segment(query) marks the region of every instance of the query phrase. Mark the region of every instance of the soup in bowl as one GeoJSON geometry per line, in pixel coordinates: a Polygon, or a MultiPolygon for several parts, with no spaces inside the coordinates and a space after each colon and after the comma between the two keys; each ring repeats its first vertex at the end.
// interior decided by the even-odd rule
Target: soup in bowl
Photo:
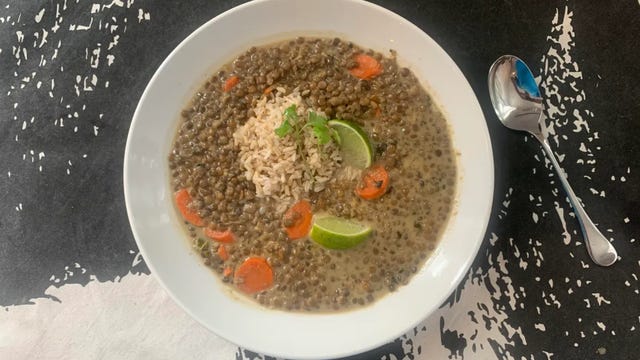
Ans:
{"type": "Polygon", "coordinates": [[[267,306],[286,310],[327,311],[343,310],[368,304],[409,281],[434,249],[453,208],[456,177],[456,160],[446,119],[410,69],[398,66],[392,51],[388,57],[339,38],[297,38],[251,48],[218,70],[199,88],[191,102],[182,112],[174,142],[168,159],[175,204],[194,248],[223,281],[267,306]]]}
{"type": "Polygon", "coordinates": [[[374,5],[357,1],[304,1],[271,0],[248,3],[215,18],[188,37],[163,63],[145,90],[132,123],[125,156],[125,193],[132,230],[147,264],[172,297],[196,319],[222,337],[258,352],[292,358],[337,357],[370,349],[401,334],[437,308],[465,274],[482,240],[492,201],[493,173],[490,145],[481,110],[466,80],[443,50],[424,33],[397,15],[374,5]],[[361,17],[345,17],[342,13],[359,13],[361,17]]]}

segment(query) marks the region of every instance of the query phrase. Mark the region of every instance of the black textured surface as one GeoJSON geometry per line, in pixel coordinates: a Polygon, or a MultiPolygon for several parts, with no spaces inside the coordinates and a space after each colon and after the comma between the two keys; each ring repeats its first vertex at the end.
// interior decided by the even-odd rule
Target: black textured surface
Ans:
{"type": "MultiPolygon", "coordinates": [[[[596,358],[596,349],[607,348],[606,359],[638,359],[640,330],[629,330],[640,325],[640,296],[632,291],[638,288],[640,249],[631,239],[640,236],[640,227],[634,223],[640,199],[635,172],[640,170],[640,121],[639,61],[640,4],[631,0],[610,3],[590,1],[405,1],[373,1],[409,19],[436,40],[448,53],[464,73],[480,101],[492,139],[496,175],[493,216],[488,231],[503,240],[490,247],[487,239],[473,267],[486,272],[492,255],[504,254],[513,286],[525,286],[529,295],[552,291],[563,306],[551,310],[541,297],[529,296],[518,300],[526,305],[521,309],[511,310],[505,297],[495,303],[520,325],[528,343],[515,342],[507,351],[516,358],[543,358],[542,348],[561,359],[596,358]],[[573,13],[573,27],[576,31],[572,53],[583,74],[582,88],[589,98],[574,107],[595,113],[589,124],[599,132],[597,147],[593,145],[596,172],[575,160],[584,157],[574,142],[564,141],[555,149],[566,156],[563,166],[592,218],[603,231],[610,228],[622,260],[612,268],[582,267],[590,262],[583,246],[564,246],[559,235],[562,224],[554,214],[553,201],[564,203],[562,189],[558,196],[551,195],[554,178],[535,157],[543,158],[539,146],[530,139],[502,127],[495,118],[488,96],[486,77],[490,63],[505,52],[520,56],[538,72],[540,61],[550,45],[548,37],[554,15],[568,5],[573,13]],[[510,239],[515,239],[520,252],[528,248],[528,238],[543,244],[545,267],[520,268],[510,239]],[[589,289],[574,288],[574,294],[547,289],[546,278],[561,283],[564,278],[592,280],[589,289]],[[587,344],[573,348],[582,331],[590,334],[600,320],[607,320],[616,335],[605,332],[587,344]],[[617,305],[585,312],[584,298],[597,291],[617,305]],[[497,217],[511,187],[508,222],[497,217]],[[551,213],[536,224],[531,221],[531,211],[551,213]],[[541,210],[530,198],[530,194],[543,197],[541,210]],[[605,198],[591,192],[589,188],[606,189],[605,198]],[[546,332],[535,331],[534,323],[546,323],[546,332]],[[609,178],[626,176],[624,185],[609,178]],[[545,309],[539,315],[536,306],[545,309]]],[[[187,35],[209,19],[243,1],[194,0],[187,2],[143,2],[154,18],[143,26],[131,26],[114,52],[117,60],[111,67],[95,70],[100,77],[108,71],[110,89],[77,98],[71,94],[61,103],[73,105],[69,109],[43,91],[0,96],[0,305],[18,305],[45,294],[51,274],[59,273],[65,265],[78,261],[87,269],[87,275],[74,277],[71,282],[87,283],[90,274],[107,281],[130,272],[135,245],[127,219],[122,188],[122,165],[127,131],[138,100],[151,76],[166,56],[187,35]],[[77,134],[53,125],[53,120],[80,110],[85,105],[77,134]],[[46,148],[42,173],[28,158],[46,148]],[[47,124],[20,130],[23,120],[33,117],[47,124]],[[99,126],[99,136],[94,136],[93,126],[99,126]]],[[[52,60],[49,67],[39,68],[36,54],[19,66],[22,72],[38,68],[38,78],[45,83],[56,72],[56,88],[73,88],[75,74],[86,72],[84,46],[93,35],[99,43],[110,41],[101,34],[85,32],[63,46],[66,62],[52,60]]],[[[0,92],[15,82],[15,59],[10,51],[16,35],[0,22],[0,92]]],[[[371,359],[393,354],[400,360],[405,353],[399,340],[378,349],[349,359],[371,359]]],[[[33,2],[12,1],[12,9],[20,8],[25,17],[33,18],[44,2],[53,10],[58,1],[33,2]]],[[[441,328],[442,341],[448,349],[465,348],[457,334],[441,328]]],[[[565,215],[568,232],[580,232],[575,219],[565,215]]],[[[55,43],[67,33],[49,33],[48,43],[55,43]]],[[[46,25],[40,23],[37,28],[23,28],[27,35],[46,25]]],[[[571,135],[571,124],[556,130],[571,135]]],[[[237,354],[237,358],[253,358],[252,353],[237,354]]],[[[496,358],[505,352],[495,344],[496,358]]],[[[133,271],[149,272],[142,264],[133,271]]],[[[80,15],[69,10],[67,20],[80,15]]]]}

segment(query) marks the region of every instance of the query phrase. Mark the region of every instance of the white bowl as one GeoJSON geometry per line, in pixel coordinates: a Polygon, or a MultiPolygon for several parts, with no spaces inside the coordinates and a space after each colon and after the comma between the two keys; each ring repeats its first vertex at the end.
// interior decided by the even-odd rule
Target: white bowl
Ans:
{"type": "Polygon", "coordinates": [[[410,22],[383,8],[363,1],[349,0],[266,0],[247,3],[224,13],[203,25],[180,44],[161,65],[144,91],[133,118],[126,146],[124,168],[124,188],[129,220],[140,251],[152,272],[176,302],[195,319],[220,336],[243,347],[265,354],[300,359],[339,357],[361,352],[382,345],[409,330],[441,305],[466,273],[483,239],[491,208],[493,189],[493,163],[490,142],[483,114],[471,88],[461,72],[437,43],[410,22]],[[451,126],[455,150],[459,151],[458,164],[459,174],[455,210],[435,253],[406,286],[361,309],[327,314],[307,314],[266,309],[233,295],[190,247],[172,205],[167,158],[181,110],[188,102],[196,90],[215,69],[251,46],[298,35],[338,36],[383,53],[395,49],[402,64],[411,68],[441,106],[451,126]]]}

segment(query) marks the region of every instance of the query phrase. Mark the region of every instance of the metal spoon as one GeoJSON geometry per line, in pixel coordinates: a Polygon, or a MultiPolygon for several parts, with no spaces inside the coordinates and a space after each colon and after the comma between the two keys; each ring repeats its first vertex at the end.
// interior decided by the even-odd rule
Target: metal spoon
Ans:
{"type": "Polygon", "coordinates": [[[490,68],[488,78],[489,92],[494,109],[502,124],[511,129],[529,132],[539,141],[555,169],[574,209],[582,230],[589,255],[595,263],[601,266],[610,266],[617,260],[617,252],[611,244],[602,234],[593,223],[581,205],[563,173],[557,160],[550,147],[545,134],[541,130],[541,121],[543,110],[543,101],[532,73],[525,63],[517,57],[510,55],[505,55],[496,60],[490,68]]]}

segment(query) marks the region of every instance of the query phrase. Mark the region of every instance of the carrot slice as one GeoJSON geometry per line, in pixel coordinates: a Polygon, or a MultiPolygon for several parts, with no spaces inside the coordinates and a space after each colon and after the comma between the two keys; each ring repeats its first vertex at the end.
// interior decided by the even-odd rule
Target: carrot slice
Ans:
{"type": "Polygon", "coordinates": [[[228,252],[225,245],[224,246],[223,244],[219,246],[217,252],[218,256],[224,261],[228,260],[229,256],[228,252]]]}
{"type": "Polygon", "coordinates": [[[225,277],[229,277],[233,272],[232,268],[229,266],[228,266],[224,268],[223,271],[222,275],[225,277]]]}
{"type": "Polygon", "coordinates": [[[382,65],[374,58],[368,55],[362,54],[358,54],[355,58],[357,65],[349,70],[352,75],[361,79],[365,80],[369,80],[381,74],[383,71],[382,65]]]}
{"type": "Polygon", "coordinates": [[[224,231],[218,231],[208,228],[207,227],[204,231],[205,236],[206,236],[218,242],[225,243],[232,243],[235,241],[235,237],[233,233],[230,229],[228,229],[224,231]]]}
{"type": "Polygon", "coordinates": [[[303,238],[310,232],[312,217],[311,206],[309,202],[305,200],[301,200],[296,203],[284,214],[283,223],[288,236],[292,240],[303,238]]]}
{"type": "Polygon", "coordinates": [[[240,290],[246,293],[251,294],[265,290],[272,286],[273,282],[273,270],[265,258],[256,256],[252,256],[247,258],[235,271],[234,282],[240,290]]]}
{"type": "Polygon", "coordinates": [[[380,198],[387,190],[389,182],[389,177],[388,173],[383,166],[375,165],[363,171],[364,173],[355,191],[357,195],[364,199],[369,200],[380,198]]]}
{"type": "Polygon", "coordinates": [[[226,92],[230,91],[235,85],[237,85],[240,80],[238,76],[234,75],[233,75],[226,79],[226,80],[223,86],[223,91],[226,92]]]}
{"type": "Polygon", "coordinates": [[[189,208],[189,205],[192,201],[187,189],[182,189],[175,193],[175,199],[176,205],[181,214],[185,220],[192,224],[196,226],[203,226],[204,222],[200,216],[196,212],[189,208]]]}
{"type": "Polygon", "coordinates": [[[271,85],[264,89],[263,93],[264,95],[268,95],[275,89],[275,85],[271,85]]]}

